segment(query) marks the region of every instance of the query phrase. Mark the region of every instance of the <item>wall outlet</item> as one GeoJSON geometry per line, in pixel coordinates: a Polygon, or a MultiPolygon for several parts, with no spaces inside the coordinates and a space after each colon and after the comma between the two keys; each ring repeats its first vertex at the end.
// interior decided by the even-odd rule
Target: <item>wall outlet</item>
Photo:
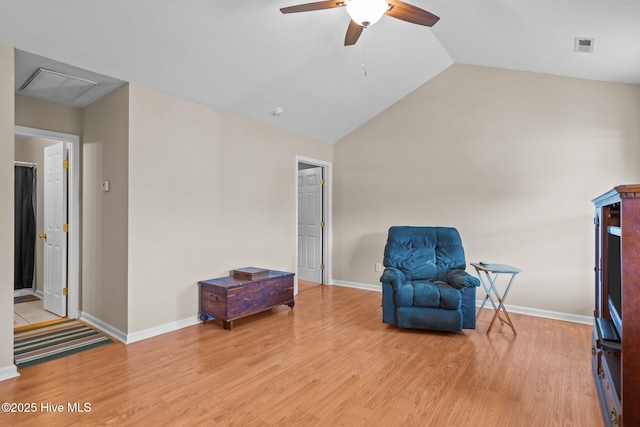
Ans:
{"type": "Polygon", "coordinates": [[[375,263],[375,271],[377,272],[381,272],[382,270],[382,264],[380,263],[375,263]]]}

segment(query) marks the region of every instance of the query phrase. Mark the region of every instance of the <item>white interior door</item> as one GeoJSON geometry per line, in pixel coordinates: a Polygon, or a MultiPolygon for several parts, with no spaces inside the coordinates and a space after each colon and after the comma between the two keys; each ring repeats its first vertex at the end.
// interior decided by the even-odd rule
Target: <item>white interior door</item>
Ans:
{"type": "Polygon", "coordinates": [[[298,170],[298,277],[302,280],[318,283],[322,283],[322,272],[321,268],[322,260],[322,186],[321,182],[322,176],[322,167],[298,170]]]}
{"type": "Polygon", "coordinates": [[[44,155],[44,206],[43,210],[44,218],[44,235],[40,235],[44,241],[44,309],[63,317],[67,315],[67,299],[65,294],[67,279],[67,174],[64,165],[66,158],[66,150],[64,142],[44,148],[44,155]]]}

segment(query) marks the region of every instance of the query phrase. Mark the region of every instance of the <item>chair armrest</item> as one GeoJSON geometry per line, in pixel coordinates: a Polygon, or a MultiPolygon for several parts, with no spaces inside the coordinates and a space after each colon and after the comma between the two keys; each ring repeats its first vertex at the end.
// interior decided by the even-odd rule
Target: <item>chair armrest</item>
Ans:
{"type": "Polygon", "coordinates": [[[380,279],[383,285],[388,284],[392,285],[396,289],[404,284],[408,282],[408,280],[404,273],[398,269],[391,267],[386,267],[380,279]]]}
{"type": "Polygon", "coordinates": [[[477,287],[481,284],[477,277],[471,275],[464,270],[459,269],[455,269],[448,272],[445,278],[446,283],[453,287],[457,289],[461,289],[467,287],[477,287]]]}

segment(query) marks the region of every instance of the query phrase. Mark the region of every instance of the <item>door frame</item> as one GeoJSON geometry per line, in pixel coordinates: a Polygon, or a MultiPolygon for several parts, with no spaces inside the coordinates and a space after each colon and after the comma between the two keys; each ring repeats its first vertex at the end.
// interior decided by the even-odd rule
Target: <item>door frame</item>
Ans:
{"type": "MultiPolygon", "coordinates": [[[[331,205],[332,199],[332,163],[298,155],[296,155],[295,172],[295,255],[295,268],[297,274],[298,262],[298,178],[298,171],[299,163],[304,163],[314,165],[322,168],[322,175],[325,180],[325,185],[322,186],[323,200],[322,207],[325,226],[322,230],[322,262],[325,268],[322,272],[322,284],[325,285],[331,284],[332,272],[332,253],[331,249],[332,211],[331,205]]],[[[294,293],[298,294],[298,275],[296,274],[294,282],[294,293]]]]}
{"type": "Polygon", "coordinates": [[[67,143],[69,164],[68,175],[68,219],[69,229],[68,233],[67,282],[68,291],[67,300],[67,317],[71,319],[79,318],[80,274],[80,165],[81,160],[80,153],[80,136],[28,127],[15,126],[13,134],[23,136],[45,138],[67,143]]]}

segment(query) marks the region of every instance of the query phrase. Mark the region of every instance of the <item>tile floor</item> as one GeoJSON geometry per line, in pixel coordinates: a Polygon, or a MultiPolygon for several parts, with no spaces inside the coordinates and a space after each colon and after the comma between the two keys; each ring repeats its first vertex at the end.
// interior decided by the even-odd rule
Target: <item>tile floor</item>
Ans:
{"type": "Polygon", "coordinates": [[[18,304],[14,304],[14,327],[17,327],[60,319],[60,317],[43,309],[43,300],[41,300],[22,303],[18,304]]]}

